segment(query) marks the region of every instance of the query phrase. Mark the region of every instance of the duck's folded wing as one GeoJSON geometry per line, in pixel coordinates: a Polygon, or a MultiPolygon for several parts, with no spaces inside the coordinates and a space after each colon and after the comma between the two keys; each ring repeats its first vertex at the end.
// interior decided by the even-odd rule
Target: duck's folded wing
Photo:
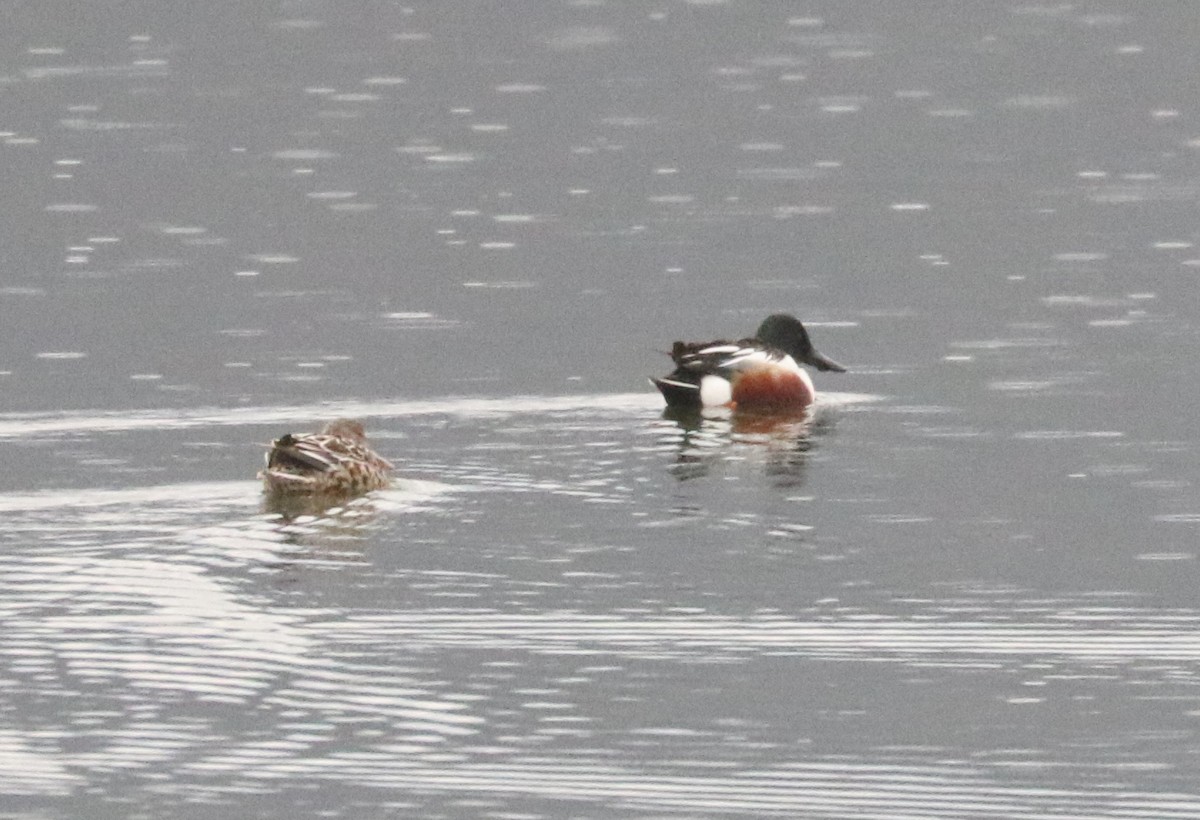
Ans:
{"type": "Polygon", "coordinates": [[[722,342],[703,346],[697,346],[687,351],[676,360],[679,368],[693,372],[729,375],[733,372],[779,363],[784,355],[772,349],[743,342],[735,343],[722,342]]]}
{"type": "Polygon", "coordinates": [[[335,452],[331,451],[322,437],[311,437],[285,436],[275,442],[268,458],[268,468],[286,468],[324,472],[336,468],[341,460],[335,452]]]}

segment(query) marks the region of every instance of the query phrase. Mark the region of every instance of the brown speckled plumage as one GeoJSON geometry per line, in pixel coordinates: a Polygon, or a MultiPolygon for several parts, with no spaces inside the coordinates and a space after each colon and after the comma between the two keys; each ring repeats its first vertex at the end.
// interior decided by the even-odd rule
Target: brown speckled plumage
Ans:
{"type": "Polygon", "coordinates": [[[362,423],[351,419],[339,419],[329,423],[318,433],[295,434],[288,433],[272,442],[266,457],[266,466],[259,474],[267,492],[277,494],[296,494],[355,495],[388,486],[393,465],[374,452],[367,443],[362,423]]]}

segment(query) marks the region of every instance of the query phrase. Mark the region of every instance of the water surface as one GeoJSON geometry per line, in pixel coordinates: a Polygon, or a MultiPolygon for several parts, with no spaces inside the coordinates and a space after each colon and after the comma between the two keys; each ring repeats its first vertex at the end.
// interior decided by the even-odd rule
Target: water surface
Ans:
{"type": "Polygon", "coordinates": [[[3,34],[1,161],[11,204],[1,214],[0,343],[0,540],[0,815],[16,817],[475,817],[1182,818],[1200,815],[1195,775],[1200,647],[1192,409],[1200,396],[1185,356],[1198,338],[1194,17],[1185,5],[979,3],[730,3],[662,3],[215,4],[184,10],[157,3],[43,3],[15,8],[3,34]],[[671,340],[744,336],[772,310],[795,311],[849,375],[817,374],[822,401],[807,419],[667,418],[645,376],[663,372],[671,340]],[[395,488],[319,513],[265,506],[254,479],[264,441],[345,414],[363,418],[378,449],[401,467],[395,488]]]}

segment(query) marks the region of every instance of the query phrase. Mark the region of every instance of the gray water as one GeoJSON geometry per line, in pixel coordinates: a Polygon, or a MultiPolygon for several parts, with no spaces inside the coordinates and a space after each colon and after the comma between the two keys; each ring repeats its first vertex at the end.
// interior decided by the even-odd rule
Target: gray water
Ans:
{"type": "Polygon", "coordinates": [[[1192,818],[1200,816],[1200,587],[1196,458],[1200,134],[1196,77],[1200,16],[1192,3],[724,2],[153,3],[48,1],[4,9],[0,105],[0,327],[0,817],[859,818],[1192,818]],[[669,419],[645,377],[666,371],[671,340],[744,336],[772,310],[794,311],[849,375],[817,374],[820,402],[807,420],[669,419]],[[282,514],[264,505],[255,480],[263,441],[354,414],[401,473],[395,488],[319,514],[282,514]]]}

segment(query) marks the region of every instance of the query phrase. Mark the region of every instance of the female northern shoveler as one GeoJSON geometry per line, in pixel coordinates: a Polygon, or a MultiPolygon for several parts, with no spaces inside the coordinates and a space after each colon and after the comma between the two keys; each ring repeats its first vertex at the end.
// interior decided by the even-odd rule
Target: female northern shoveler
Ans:
{"type": "Polygon", "coordinates": [[[815,392],[811,378],[799,363],[804,363],[822,371],[845,372],[845,368],[815,350],[802,323],[793,316],[781,313],[769,316],[761,324],[754,337],[735,342],[717,341],[706,343],[675,342],[670,353],[677,368],[666,377],[650,379],[662,393],[669,407],[677,409],[697,409],[710,406],[732,406],[743,410],[773,412],[802,409],[813,403],[815,392]]]}
{"type": "Polygon", "coordinates": [[[259,474],[267,492],[285,494],[355,495],[387,486],[393,465],[375,453],[367,443],[363,426],[358,420],[339,419],[329,423],[318,433],[295,434],[289,433],[273,441],[266,456],[266,467],[259,474]]]}

